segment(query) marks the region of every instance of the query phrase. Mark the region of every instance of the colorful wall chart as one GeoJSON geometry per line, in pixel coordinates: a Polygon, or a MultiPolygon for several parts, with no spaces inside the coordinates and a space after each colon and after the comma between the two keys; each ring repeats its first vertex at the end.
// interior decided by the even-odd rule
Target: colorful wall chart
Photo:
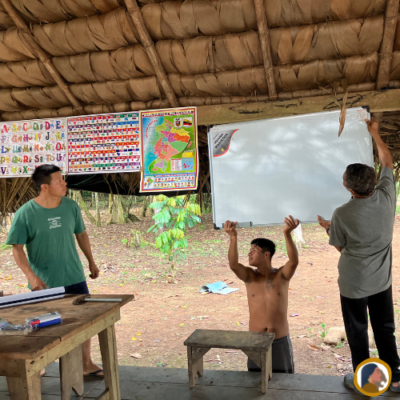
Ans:
{"type": "Polygon", "coordinates": [[[196,189],[198,182],[198,148],[196,107],[145,111],[140,111],[140,134],[142,163],[141,182],[140,192],[174,191],[179,190],[196,189]]]}
{"type": "Polygon", "coordinates": [[[36,167],[43,164],[54,164],[61,168],[64,174],[67,170],[67,151],[66,118],[59,118],[57,119],[51,119],[20,121],[6,122],[0,122],[0,178],[30,176],[36,167]]]}
{"type": "Polygon", "coordinates": [[[92,115],[79,117],[67,118],[68,132],[68,173],[73,174],[129,172],[140,171],[139,129],[138,112],[92,115]]]}

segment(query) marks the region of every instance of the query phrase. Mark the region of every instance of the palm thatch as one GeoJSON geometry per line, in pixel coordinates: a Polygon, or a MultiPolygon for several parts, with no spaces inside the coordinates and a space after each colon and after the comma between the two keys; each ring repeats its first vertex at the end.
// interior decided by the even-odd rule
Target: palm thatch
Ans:
{"type": "MultiPolygon", "coordinates": [[[[204,107],[215,105],[279,101],[331,95],[333,104],[340,93],[363,93],[392,88],[400,88],[400,21],[398,0],[318,0],[187,0],[183,1],[141,0],[0,0],[0,120],[15,120],[160,108],[179,105],[204,107]]],[[[381,130],[394,156],[400,159],[400,101],[383,114],[381,130]]],[[[203,177],[208,176],[206,129],[200,129],[199,138],[203,177]]],[[[106,179],[129,185],[133,193],[138,190],[138,174],[120,174],[106,179]]],[[[10,190],[0,189],[1,200],[12,197],[10,190]]],[[[0,180],[9,189],[20,180],[0,180]]],[[[1,210],[11,210],[9,200],[1,201],[1,210]]]]}

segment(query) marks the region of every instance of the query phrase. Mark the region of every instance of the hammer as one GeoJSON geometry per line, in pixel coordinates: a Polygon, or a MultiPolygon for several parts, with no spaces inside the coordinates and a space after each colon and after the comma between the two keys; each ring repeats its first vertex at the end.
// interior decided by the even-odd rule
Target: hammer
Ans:
{"type": "Polygon", "coordinates": [[[82,304],[86,302],[121,302],[124,300],[120,298],[93,298],[89,296],[85,295],[79,297],[73,301],[73,305],[78,305],[82,304]]]}

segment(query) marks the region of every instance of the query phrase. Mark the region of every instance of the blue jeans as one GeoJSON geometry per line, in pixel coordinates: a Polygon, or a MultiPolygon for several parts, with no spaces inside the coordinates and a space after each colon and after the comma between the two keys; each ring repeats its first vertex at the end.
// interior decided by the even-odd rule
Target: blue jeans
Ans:
{"type": "Polygon", "coordinates": [[[65,287],[65,294],[80,294],[84,295],[85,294],[89,294],[89,290],[86,281],[84,281],[82,282],[68,286],[65,287]]]}

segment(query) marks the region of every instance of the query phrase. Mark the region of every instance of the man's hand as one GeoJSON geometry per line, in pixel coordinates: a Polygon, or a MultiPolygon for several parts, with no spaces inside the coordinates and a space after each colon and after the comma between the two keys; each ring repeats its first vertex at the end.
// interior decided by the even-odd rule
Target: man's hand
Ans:
{"type": "Polygon", "coordinates": [[[284,233],[290,233],[295,229],[297,228],[299,224],[299,220],[297,219],[295,220],[290,214],[288,217],[284,219],[285,225],[284,229],[283,230],[284,233]]]}
{"type": "Polygon", "coordinates": [[[324,220],[321,216],[317,215],[318,221],[321,227],[322,227],[326,230],[327,229],[331,226],[331,222],[329,221],[324,220]]]}
{"type": "Polygon", "coordinates": [[[31,277],[33,278],[28,279],[32,289],[32,291],[38,291],[44,289],[48,289],[48,287],[40,278],[35,275],[31,277]]]}
{"type": "Polygon", "coordinates": [[[379,124],[372,116],[371,120],[365,119],[365,121],[367,124],[367,126],[368,130],[373,138],[378,137],[380,137],[379,130],[379,124]]]}
{"type": "Polygon", "coordinates": [[[95,263],[90,263],[92,264],[89,264],[90,275],[89,275],[91,279],[97,279],[99,276],[99,270],[95,263]]]}
{"type": "Polygon", "coordinates": [[[224,225],[224,230],[228,235],[232,237],[232,236],[237,237],[237,232],[236,228],[237,222],[232,222],[228,220],[227,220],[224,225]]]}

